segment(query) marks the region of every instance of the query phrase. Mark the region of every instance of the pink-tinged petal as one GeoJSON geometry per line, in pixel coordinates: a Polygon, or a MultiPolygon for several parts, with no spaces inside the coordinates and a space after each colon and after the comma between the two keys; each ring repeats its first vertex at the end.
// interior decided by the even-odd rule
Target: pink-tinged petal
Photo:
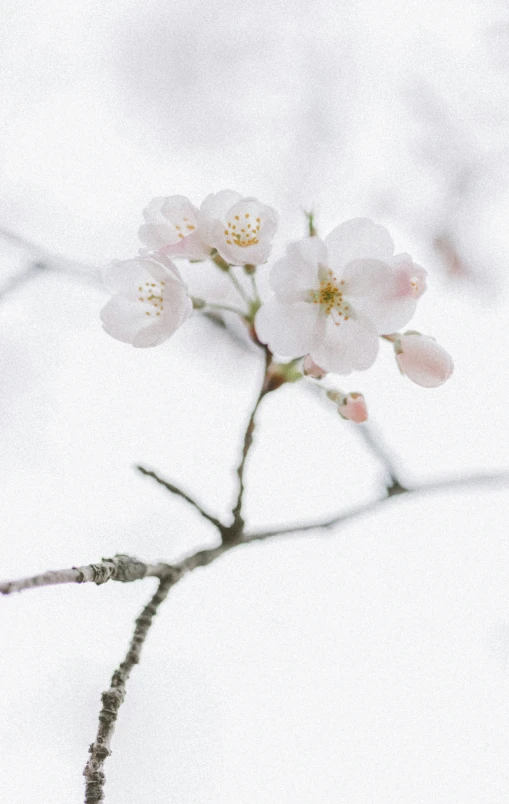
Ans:
{"type": "Polygon", "coordinates": [[[414,314],[417,303],[418,297],[411,292],[412,286],[407,280],[406,268],[401,270],[406,276],[402,276],[398,269],[392,269],[386,264],[376,260],[357,260],[349,263],[343,271],[344,291],[345,295],[355,311],[367,317],[371,322],[377,333],[382,334],[394,331],[407,324],[414,314]]]}
{"type": "Polygon", "coordinates": [[[329,257],[328,267],[341,273],[341,269],[351,261],[368,258],[377,260],[386,261],[393,255],[394,245],[390,234],[383,226],[376,224],[368,218],[355,218],[344,223],[335,228],[325,239],[329,257]]]}
{"type": "Polygon", "coordinates": [[[356,392],[352,392],[347,394],[342,403],[343,404],[338,405],[338,411],[343,418],[358,424],[365,422],[368,418],[367,406],[363,395],[356,392]]]}
{"type": "Polygon", "coordinates": [[[421,334],[413,333],[398,336],[394,344],[397,362],[402,373],[415,383],[423,387],[437,387],[444,383],[452,375],[454,367],[452,358],[447,351],[432,338],[421,334]]]}
{"type": "Polygon", "coordinates": [[[395,280],[394,285],[394,292],[397,297],[411,296],[417,300],[423,295],[427,287],[427,271],[421,266],[413,262],[412,258],[407,254],[398,254],[389,261],[389,265],[393,268],[393,272],[395,280]]]}
{"type": "Polygon", "coordinates": [[[293,358],[311,352],[314,346],[320,343],[323,338],[325,327],[325,319],[314,305],[301,302],[289,305],[281,304],[275,298],[262,305],[257,314],[255,321],[255,329],[260,342],[269,344],[270,350],[284,357],[293,358]]]}
{"type": "Polygon", "coordinates": [[[199,231],[195,231],[183,239],[172,245],[165,246],[161,250],[162,253],[170,257],[177,259],[185,258],[191,260],[205,260],[210,254],[212,249],[203,242],[199,231]]]}
{"type": "Polygon", "coordinates": [[[290,244],[287,248],[286,256],[276,262],[273,266],[270,273],[269,282],[276,295],[280,300],[289,302],[307,299],[309,295],[309,291],[318,287],[320,265],[325,263],[327,256],[326,248],[323,242],[317,238],[309,238],[290,244]]]}
{"type": "Polygon", "coordinates": [[[305,356],[303,364],[303,371],[304,375],[312,377],[313,379],[320,380],[326,376],[328,372],[317,364],[315,363],[310,354],[305,356]]]}
{"type": "Polygon", "coordinates": [[[377,337],[375,333],[367,329],[354,317],[337,324],[328,316],[325,337],[322,343],[316,348],[309,350],[314,361],[328,371],[341,374],[347,374],[355,370],[365,370],[373,364],[376,358],[379,346],[377,337]]]}

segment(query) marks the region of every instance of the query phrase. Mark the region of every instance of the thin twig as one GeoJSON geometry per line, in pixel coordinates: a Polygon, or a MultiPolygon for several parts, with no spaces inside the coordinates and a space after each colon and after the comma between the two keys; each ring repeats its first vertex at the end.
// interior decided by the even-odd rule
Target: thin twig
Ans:
{"type": "Polygon", "coordinates": [[[196,509],[201,515],[203,517],[210,522],[222,533],[225,527],[218,519],[209,514],[192,498],[189,495],[173,484],[157,475],[154,471],[146,469],[142,465],[137,465],[136,468],[144,475],[153,478],[156,482],[164,487],[169,491],[174,494],[181,497],[196,509]]]}
{"type": "Polygon", "coordinates": [[[345,511],[328,520],[301,525],[290,526],[278,529],[244,534],[243,543],[248,543],[278,536],[297,534],[303,532],[320,529],[330,529],[343,524],[375,509],[389,500],[395,495],[406,496],[433,492],[471,486],[494,485],[509,485],[509,471],[499,473],[482,473],[435,481],[427,481],[412,487],[399,486],[399,491],[395,492],[392,487],[388,488],[386,495],[345,511]]]}
{"type": "Polygon", "coordinates": [[[390,495],[401,493],[405,487],[400,481],[398,471],[392,459],[379,434],[375,434],[373,428],[368,425],[364,424],[362,426],[354,428],[356,433],[362,438],[365,444],[378,462],[380,462],[386,471],[387,475],[386,487],[390,495]]]}
{"type": "Polygon", "coordinates": [[[6,595],[16,592],[20,592],[27,589],[71,583],[84,583],[91,582],[100,585],[110,580],[114,580],[126,583],[148,577],[164,578],[168,573],[169,565],[164,563],[150,564],[124,554],[118,554],[112,558],[103,559],[97,563],[79,567],[50,571],[30,577],[0,583],[0,593],[6,595]]]}
{"type": "Polygon", "coordinates": [[[268,371],[272,356],[267,349],[265,352],[265,368],[264,375],[260,391],[256,399],[250,415],[244,435],[241,460],[236,471],[239,483],[237,498],[234,506],[232,510],[233,518],[233,523],[226,534],[223,534],[223,541],[238,541],[242,538],[244,526],[244,521],[242,515],[243,496],[245,488],[244,483],[244,472],[247,458],[253,442],[253,436],[255,425],[255,418],[259,407],[265,395],[271,390],[267,385],[268,375],[268,371]]]}

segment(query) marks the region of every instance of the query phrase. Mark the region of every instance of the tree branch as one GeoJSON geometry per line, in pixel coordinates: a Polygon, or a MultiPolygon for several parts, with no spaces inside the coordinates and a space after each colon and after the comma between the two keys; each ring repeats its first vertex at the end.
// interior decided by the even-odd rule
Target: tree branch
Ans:
{"type": "Polygon", "coordinates": [[[158,483],[174,494],[181,497],[185,500],[199,512],[201,516],[213,524],[220,532],[222,534],[226,527],[216,518],[209,514],[192,498],[186,493],[170,482],[165,480],[155,473],[154,471],[146,469],[142,465],[137,465],[136,468],[144,475],[152,478],[158,483]]]}
{"type": "Polygon", "coordinates": [[[12,581],[0,582],[0,593],[6,595],[37,587],[73,583],[83,583],[92,582],[99,585],[111,580],[127,583],[147,577],[165,578],[170,568],[168,564],[161,563],[155,564],[149,564],[124,554],[118,554],[112,558],[103,559],[98,563],[67,569],[49,571],[41,574],[12,581]]]}
{"type": "Polygon", "coordinates": [[[102,769],[106,759],[111,753],[110,746],[117,718],[118,711],[124,700],[126,692],[126,684],[133,668],[139,661],[142,648],[153,620],[161,603],[165,600],[170,589],[178,580],[180,576],[175,572],[160,581],[157,591],[136,620],[134,633],[125,658],[112,676],[110,687],[102,696],[102,707],[99,717],[99,726],[95,742],[89,748],[90,757],[83,772],[86,781],[85,804],[95,804],[104,800],[104,792],[105,776],[102,769]]]}

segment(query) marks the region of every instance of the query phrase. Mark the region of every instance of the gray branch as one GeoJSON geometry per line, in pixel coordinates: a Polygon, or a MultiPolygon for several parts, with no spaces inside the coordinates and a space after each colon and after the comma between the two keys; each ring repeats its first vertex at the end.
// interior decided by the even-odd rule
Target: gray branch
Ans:
{"type": "Polygon", "coordinates": [[[112,558],[103,559],[98,563],[67,569],[49,571],[41,574],[12,581],[0,582],[0,593],[6,595],[37,587],[73,583],[81,583],[92,582],[99,585],[111,580],[127,583],[147,577],[164,578],[168,573],[169,565],[163,563],[155,564],[148,564],[124,554],[118,554],[112,558]]]}
{"type": "Polygon", "coordinates": [[[144,475],[153,479],[173,494],[182,498],[198,511],[200,515],[210,522],[222,533],[226,528],[219,520],[206,512],[199,503],[178,487],[161,477],[153,471],[147,469],[140,465],[137,465],[137,469],[144,475]]]}

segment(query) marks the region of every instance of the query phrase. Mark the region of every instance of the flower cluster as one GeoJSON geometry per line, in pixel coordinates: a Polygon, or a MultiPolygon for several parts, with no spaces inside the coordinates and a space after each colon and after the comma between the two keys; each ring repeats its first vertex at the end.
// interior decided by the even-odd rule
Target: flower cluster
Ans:
{"type": "MultiPolygon", "coordinates": [[[[206,312],[211,308],[234,311],[246,326],[252,340],[280,361],[301,361],[302,374],[320,381],[328,373],[344,374],[367,369],[375,362],[381,338],[392,342],[400,371],[422,387],[439,386],[453,373],[451,357],[431,338],[412,331],[401,334],[397,331],[409,322],[426,287],[426,271],[406,253],[395,254],[393,241],[386,229],[366,218],[356,218],[338,226],[322,241],[310,225],[310,236],[288,245],[285,255],[273,264],[268,278],[273,297],[261,300],[256,283],[256,267],[268,261],[279,219],[275,210],[252,197],[245,197],[229,189],[208,196],[198,209],[184,195],[153,199],[144,211],[145,222],[138,231],[143,247],[136,259],[113,262],[104,272],[105,283],[115,295],[100,313],[105,330],[115,338],[138,347],[157,346],[168,338],[192,315],[193,307],[206,312]],[[174,260],[195,261],[209,260],[229,276],[240,299],[238,308],[191,298],[174,260]]],[[[360,423],[368,417],[362,394],[335,392],[339,411],[343,417],[360,423]]]]}

